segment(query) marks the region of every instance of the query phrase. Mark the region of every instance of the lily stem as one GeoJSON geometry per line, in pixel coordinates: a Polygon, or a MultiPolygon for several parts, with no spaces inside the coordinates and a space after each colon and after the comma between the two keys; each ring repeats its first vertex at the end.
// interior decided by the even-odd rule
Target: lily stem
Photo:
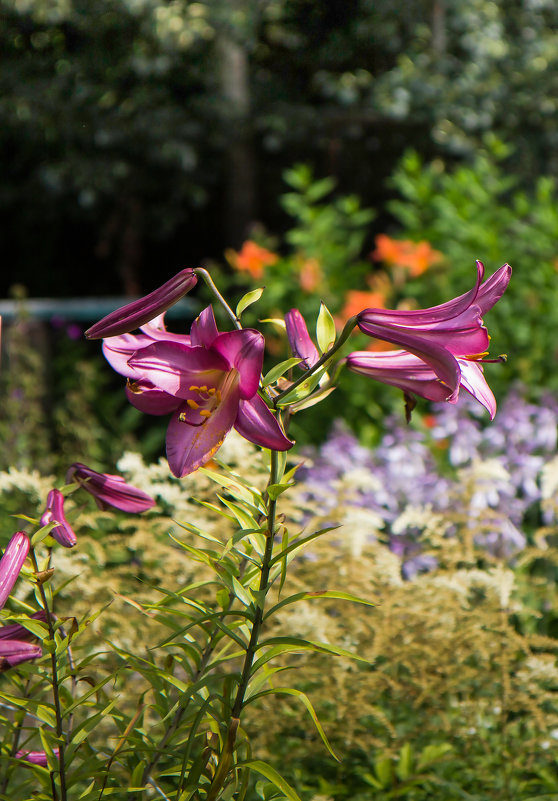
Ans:
{"type": "Polygon", "coordinates": [[[324,353],[318,361],[311,367],[307,370],[285,390],[275,397],[273,402],[275,407],[296,388],[303,383],[332,357],[345,343],[349,338],[357,323],[357,317],[353,315],[346,323],[338,339],[330,349],[324,353]]]}
{"type": "MultiPolygon", "coordinates": [[[[59,689],[58,664],[55,649],[56,644],[53,617],[48,602],[47,596],[42,582],[39,579],[38,584],[41,600],[45,613],[49,636],[53,649],[51,656],[51,671],[53,698],[56,721],[56,732],[58,744],[59,772],[61,801],[67,801],[65,766],[65,743],[59,689]]],[[[35,552],[31,547],[30,554],[35,573],[40,573],[35,552]]],[[[57,798],[55,781],[53,772],[51,770],[51,781],[53,789],[53,798],[57,798]]]]}
{"type": "MultiPolygon", "coordinates": [[[[254,617],[250,638],[246,651],[240,680],[232,710],[226,739],[223,745],[214,777],[205,801],[216,801],[227,777],[232,759],[237,732],[244,703],[245,696],[251,676],[251,671],[257,647],[264,616],[265,598],[269,589],[269,579],[275,532],[277,501],[268,495],[267,512],[266,542],[262,560],[258,595],[259,601],[255,608],[254,617]]],[[[277,484],[278,476],[278,452],[271,450],[271,459],[269,485],[277,484]]]]}
{"type": "Polygon", "coordinates": [[[209,289],[231,320],[234,325],[237,329],[242,329],[242,324],[237,316],[220,293],[207,270],[203,268],[195,268],[194,270],[195,274],[201,277],[209,289]]]}

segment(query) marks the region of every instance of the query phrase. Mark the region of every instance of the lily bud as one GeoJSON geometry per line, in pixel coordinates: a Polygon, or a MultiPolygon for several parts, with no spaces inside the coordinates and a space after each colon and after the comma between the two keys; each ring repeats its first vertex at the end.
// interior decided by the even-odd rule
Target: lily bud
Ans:
{"type": "Polygon", "coordinates": [[[197,284],[197,277],[192,269],[184,269],[160,287],[149,294],[118,309],[106,316],[87,330],[84,335],[89,339],[96,339],[120,335],[131,332],[150,321],[165,311],[190,291],[197,284]]]}

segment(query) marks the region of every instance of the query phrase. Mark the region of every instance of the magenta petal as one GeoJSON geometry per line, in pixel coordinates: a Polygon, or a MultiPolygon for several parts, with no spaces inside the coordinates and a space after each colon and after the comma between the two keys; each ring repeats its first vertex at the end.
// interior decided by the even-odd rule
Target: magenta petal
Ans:
{"type": "Polygon", "coordinates": [[[200,314],[193,323],[190,330],[191,342],[194,345],[201,345],[209,349],[219,333],[217,327],[212,307],[208,305],[200,314]]]}
{"type": "Polygon", "coordinates": [[[314,365],[320,359],[318,351],[311,339],[309,335],[305,321],[302,315],[298,309],[292,308],[285,316],[286,331],[291,351],[294,357],[304,359],[299,366],[303,369],[308,369],[314,365]]]}
{"type": "Polygon", "coordinates": [[[106,359],[116,372],[128,378],[132,379],[138,377],[137,371],[128,364],[129,360],[135,353],[152,344],[154,340],[150,337],[145,335],[139,335],[125,334],[120,336],[110,337],[104,340],[102,346],[103,353],[106,359]]]}
{"type": "Polygon", "coordinates": [[[66,519],[64,511],[64,495],[57,489],[53,489],[48,493],[46,509],[42,516],[40,521],[42,526],[52,523],[58,524],[50,531],[51,536],[63,546],[69,548],[75,546],[77,542],[77,538],[71,527],[66,519]]]}
{"type": "Polygon", "coordinates": [[[156,290],[144,297],[130,303],[113,312],[105,317],[86,331],[86,338],[95,339],[123,334],[134,330],[158,316],[186,294],[197,284],[197,277],[192,269],[184,269],[156,290]]]}
{"type": "Polygon", "coordinates": [[[19,750],[16,754],[16,758],[25,760],[30,763],[46,767],[48,766],[48,761],[47,757],[46,752],[42,751],[37,751],[19,750]]]}
{"type": "Polygon", "coordinates": [[[222,396],[221,401],[211,412],[210,416],[202,423],[194,425],[184,421],[189,408],[185,403],[171,418],[167,432],[166,443],[166,451],[170,469],[176,477],[183,477],[191,473],[207,462],[220,447],[226,435],[232,427],[237,416],[240,398],[238,374],[234,370],[226,379],[221,388],[222,396]]]}
{"type": "Polygon", "coordinates": [[[414,355],[401,350],[375,353],[367,351],[357,351],[348,355],[346,359],[347,366],[354,372],[362,374],[389,385],[397,387],[408,393],[412,393],[433,401],[449,401],[453,394],[449,387],[441,383],[430,366],[414,355]]]}
{"type": "Polygon", "coordinates": [[[491,309],[502,296],[508,285],[511,278],[512,270],[510,264],[505,264],[482,284],[476,297],[475,302],[481,309],[482,314],[491,309]]]}
{"type": "Polygon", "coordinates": [[[108,505],[126,512],[135,513],[146,511],[155,505],[155,500],[141,490],[129,484],[120,476],[109,474],[100,473],[80,463],[74,463],[68,470],[66,478],[67,482],[75,481],[93,496],[100,507],[104,508],[108,505]]]}
{"type": "Polygon", "coordinates": [[[260,381],[263,364],[265,341],[261,333],[253,329],[243,329],[220,334],[214,342],[212,350],[219,353],[228,360],[230,367],[235,367],[240,375],[240,397],[244,399],[250,399],[257,393],[260,381]]]}
{"type": "Polygon", "coordinates": [[[286,437],[279,423],[260,395],[256,395],[250,400],[241,400],[234,428],[246,439],[262,447],[281,451],[290,449],[294,443],[286,437]]]}
{"type": "Polygon", "coordinates": [[[126,389],[126,394],[128,399],[131,404],[144,413],[155,415],[163,415],[170,414],[176,410],[182,401],[147,382],[136,381],[138,382],[128,382],[126,389]]]}
{"type": "Polygon", "coordinates": [[[368,312],[372,312],[377,322],[381,321],[388,324],[413,326],[418,325],[430,325],[440,322],[446,321],[463,313],[475,302],[484,273],[484,265],[477,260],[476,264],[477,272],[477,279],[473,288],[466,293],[442,304],[425,309],[411,310],[397,310],[367,309],[359,314],[359,319],[365,319],[368,312]]]}
{"type": "Polygon", "coordinates": [[[229,371],[229,363],[218,353],[200,346],[189,346],[174,342],[158,341],[140,350],[128,362],[134,370],[137,378],[178,398],[186,399],[192,395],[191,387],[195,385],[199,386],[216,387],[220,384],[224,373],[229,371]]]}
{"type": "Polygon", "coordinates": [[[458,390],[460,378],[459,366],[455,358],[446,347],[436,341],[426,332],[415,333],[411,328],[399,328],[367,323],[359,326],[363,332],[380,339],[393,343],[417,356],[431,366],[437,376],[441,380],[455,392],[458,390]]]}
{"type": "Polygon", "coordinates": [[[12,537],[9,542],[0,561],[0,609],[4,606],[19,575],[20,571],[29,551],[30,545],[30,540],[24,532],[16,532],[12,537]]]}
{"type": "Polygon", "coordinates": [[[458,359],[461,370],[461,382],[463,387],[480,403],[486,408],[490,415],[492,420],[496,413],[496,401],[492,392],[485,379],[482,366],[478,362],[462,359],[458,359]]]}
{"type": "Polygon", "coordinates": [[[10,668],[29,660],[41,657],[42,653],[42,646],[23,641],[7,639],[0,639],[0,671],[10,668]]]}

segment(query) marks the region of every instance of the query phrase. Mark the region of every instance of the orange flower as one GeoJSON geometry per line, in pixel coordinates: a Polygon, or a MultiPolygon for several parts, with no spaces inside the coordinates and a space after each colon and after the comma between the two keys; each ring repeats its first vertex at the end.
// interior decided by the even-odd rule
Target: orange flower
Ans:
{"type": "Polygon", "coordinates": [[[339,319],[342,325],[351,317],[357,314],[367,308],[385,308],[385,297],[382,293],[375,291],[370,291],[348,290],[345,296],[345,303],[339,315],[339,319]]]}
{"type": "Polygon", "coordinates": [[[417,277],[427,270],[431,266],[437,263],[443,258],[443,254],[433,249],[427,241],[423,241],[416,243],[409,240],[394,240],[384,234],[376,236],[376,248],[372,254],[372,258],[385,263],[390,266],[405,268],[412,277],[417,277]]]}
{"type": "Polygon", "coordinates": [[[319,263],[316,258],[307,258],[300,261],[299,283],[303,291],[310,293],[314,291],[319,285],[322,279],[322,271],[319,263]]]}
{"type": "Polygon", "coordinates": [[[250,240],[246,240],[238,253],[231,249],[225,251],[225,256],[230,264],[237,270],[247,272],[255,279],[260,278],[263,274],[265,267],[276,263],[278,259],[277,255],[250,240]]]}

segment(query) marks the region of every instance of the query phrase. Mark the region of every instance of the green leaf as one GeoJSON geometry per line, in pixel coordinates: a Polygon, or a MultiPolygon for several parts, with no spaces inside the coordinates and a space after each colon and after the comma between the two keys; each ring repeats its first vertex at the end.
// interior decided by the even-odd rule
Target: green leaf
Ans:
{"type": "Polygon", "coordinates": [[[336,530],[340,526],[331,526],[319,530],[305,537],[301,537],[294,540],[286,547],[282,547],[281,551],[275,554],[270,562],[270,566],[272,566],[277,562],[284,558],[288,554],[300,547],[301,547],[320,536],[333,530],[336,530]]]}
{"type": "Polygon", "coordinates": [[[244,310],[256,302],[260,299],[264,291],[265,287],[261,287],[253,290],[245,294],[241,299],[237,305],[236,310],[236,316],[240,317],[244,310]]]}
{"type": "Polygon", "coordinates": [[[235,595],[245,606],[250,606],[254,604],[254,599],[249,589],[244,587],[233,575],[232,577],[232,584],[235,595]]]}
{"type": "Polygon", "coordinates": [[[262,383],[264,388],[276,382],[282,375],[293,367],[300,363],[302,359],[293,357],[281,362],[271,369],[264,377],[262,383]]]}
{"type": "Polygon", "coordinates": [[[329,387],[329,388],[313,394],[293,405],[290,410],[292,415],[293,414],[303,410],[311,407],[319,403],[324,400],[335,391],[336,387],[329,387]]]}
{"type": "Polygon", "coordinates": [[[237,767],[246,767],[262,775],[275,785],[291,801],[302,801],[297,793],[279,773],[270,765],[260,760],[252,760],[238,763],[237,767]]]}
{"type": "Polygon", "coordinates": [[[335,342],[336,338],[336,331],[334,319],[325,304],[322,301],[316,325],[316,331],[317,341],[319,349],[322,354],[331,348],[335,342]]]}
{"type": "Polygon", "coordinates": [[[375,761],[374,765],[374,769],[376,776],[384,789],[392,783],[393,775],[393,764],[391,759],[387,757],[381,758],[375,761]]]}
{"type": "Polygon", "coordinates": [[[402,781],[406,781],[412,773],[412,748],[410,743],[405,743],[400,750],[399,760],[396,766],[395,771],[398,777],[402,781]]]}
{"type": "Polygon", "coordinates": [[[272,484],[267,485],[267,491],[268,495],[271,500],[275,500],[284,492],[290,487],[294,485],[294,481],[290,483],[272,484]]]}
{"type": "Polygon", "coordinates": [[[290,596],[279,602],[266,613],[264,620],[268,618],[280,609],[287,605],[303,600],[309,600],[321,598],[331,598],[353,602],[369,606],[375,606],[376,604],[351,594],[338,591],[311,591],[309,592],[300,592],[290,596]]]}
{"type": "MultiPolygon", "coordinates": [[[[328,643],[305,640],[301,638],[284,636],[286,637],[272,637],[259,642],[256,647],[258,650],[265,647],[274,646],[284,646],[285,650],[293,650],[297,649],[304,650],[312,650],[318,652],[331,654],[346,657],[367,664],[371,664],[369,660],[356,654],[328,643]],[[295,646],[291,649],[290,646],[295,646]]],[[[253,666],[253,672],[255,672],[255,666],[253,666]]]]}
{"type": "Polygon", "coordinates": [[[316,387],[327,372],[327,364],[319,368],[319,369],[295,388],[282,398],[278,405],[281,408],[300,401],[308,397],[308,396],[316,387]]]}
{"type": "Polygon", "coordinates": [[[321,738],[325,746],[333,758],[337,761],[341,761],[330,744],[310,700],[304,692],[294,688],[272,688],[258,693],[248,700],[252,701],[267,695],[281,694],[290,695],[301,700],[308,711],[321,738]]]}
{"type": "Polygon", "coordinates": [[[55,528],[57,524],[53,522],[39,528],[31,538],[31,546],[35,548],[39,544],[50,535],[51,531],[55,528]]]}
{"type": "Polygon", "coordinates": [[[421,752],[417,762],[417,770],[419,771],[431,765],[435,762],[440,760],[451,751],[453,750],[452,745],[448,743],[441,743],[428,745],[421,752]]]}

